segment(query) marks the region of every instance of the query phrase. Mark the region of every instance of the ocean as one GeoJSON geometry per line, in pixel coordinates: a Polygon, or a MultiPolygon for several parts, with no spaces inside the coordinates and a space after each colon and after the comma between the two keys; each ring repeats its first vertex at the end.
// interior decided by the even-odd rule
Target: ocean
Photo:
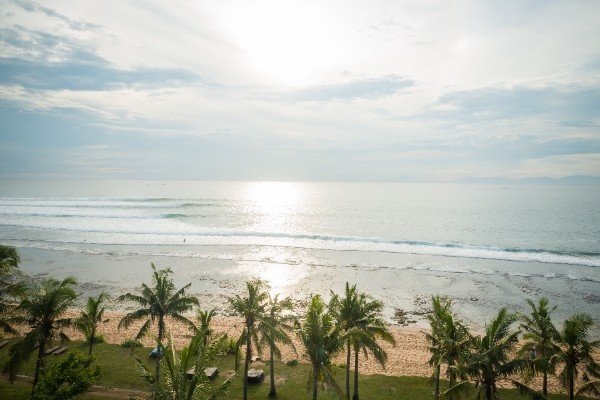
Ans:
{"type": "Polygon", "coordinates": [[[558,305],[557,316],[563,318],[575,312],[587,312],[595,318],[600,314],[600,186],[359,183],[293,182],[111,181],[107,180],[55,181],[0,181],[0,243],[17,247],[23,257],[21,268],[35,277],[76,275],[84,295],[104,290],[117,295],[149,279],[150,262],[173,268],[177,283],[193,282],[192,289],[207,307],[226,308],[226,297],[241,289],[244,280],[256,277],[269,281],[275,291],[297,298],[300,305],[311,292],[329,295],[330,290],[341,291],[346,279],[385,302],[387,318],[393,320],[394,310],[402,308],[419,324],[431,294],[443,294],[455,298],[455,308],[468,322],[481,327],[501,305],[522,312],[526,298],[545,296],[558,305]]]}

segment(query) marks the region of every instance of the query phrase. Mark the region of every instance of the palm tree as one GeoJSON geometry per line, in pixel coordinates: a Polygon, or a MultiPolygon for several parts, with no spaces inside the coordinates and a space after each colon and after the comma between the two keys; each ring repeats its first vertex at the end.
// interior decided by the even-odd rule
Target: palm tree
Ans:
{"type": "Polygon", "coordinates": [[[273,398],[277,397],[275,385],[274,362],[274,356],[281,360],[281,352],[277,344],[279,343],[289,345],[296,350],[288,333],[292,331],[294,327],[289,323],[295,321],[291,315],[287,314],[293,310],[293,303],[291,298],[287,297],[280,301],[277,294],[273,298],[269,293],[265,317],[259,324],[257,329],[260,333],[261,337],[260,341],[262,345],[268,345],[270,357],[270,389],[268,397],[273,398]]]}
{"type": "Polygon", "coordinates": [[[427,316],[430,326],[430,333],[426,334],[426,337],[430,344],[429,350],[432,355],[428,364],[434,368],[434,372],[432,378],[434,385],[434,400],[439,400],[440,396],[440,389],[441,367],[443,363],[443,343],[445,334],[444,319],[445,315],[449,312],[450,302],[448,299],[437,296],[432,296],[432,312],[427,316]]]}
{"type": "Polygon", "coordinates": [[[470,347],[473,339],[467,327],[459,320],[454,315],[451,311],[451,301],[445,298],[436,296],[432,298],[432,312],[428,317],[431,328],[431,333],[427,334],[426,336],[431,345],[430,350],[432,356],[429,361],[429,364],[434,367],[434,374],[432,378],[435,386],[434,397],[437,400],[442,396],[451,400],[457,398],[460,391],[466,389],[466,382],[457,383],[459,378],[464,378],[462,371],[468,359],[470,347]],[[440,394],[440,378],[442,365],[446,365],[446,376],[449,381],[449,388],[445,392],[440,394]]]}
{"type": "Polygon", "coordinates": [[[340,329],[335,325],[335,321],[332,315],[327,311],[324,303],[319,295],[312,295],[306,314],[305,319],[298,332],[300,339],[304,346],[312,368],[307,384],[308,391],[312,388],[312,399],[317,400],[318,384],[320,380],[335,388],[339,397],[344,397],[344,393],[335,380],[329,368],[331,364],[331,357],[344,347],[344,338],[340,333],[340,329]]]}
{"type": "Polygon", "coordinates": [[[8,320],[9,315],[15,305],[13,299],[22,291],[23,287],[22,282],[17,280],[18,272],[18,264],[20,260],[18,253],[14,247],[0,245],[0,329],[4,330],[6,333],[17,334],[16,330],[12,327],[8,320]]]}
{"type": "Polygon", "coordinates": [[[124,316],[118,324],[118,328],[128,328],[134,321],[146,319],[146,320],[138,332],[135,339],[139,340],[147,333],[152,323],[157,319],[158,325],[157,347],[159,351],[156,363],[156,382],[160,382],[160,352],[162,341],[166,331],[165,320],[167,316],[173,319],[191,327],[191,329],[195,329],[193,322],[181,315],[199,303],[196,297],[186,296],[185,292],[191,285],[191,283],[177,290],[170,276],[172,272],[169,268],[158,271],[153,263],[151,265],[153,272],[152,280],[153,282],[151,287],[142,283],[141,293],[137,294],[127,293],[119,297],[119,301],[132,301],[139,304],[141,308],[124,316]]]}
{"type": "MultiPolygon", "coordinates": [[[[546,399],[548,395],[548,374],[553,373],[554,369],[553,361],[555,360],[556,349],[553,343],[553,339],[556,335],[557,331],[552,322],[550,313],[557,307],[549,308],[549,303],[547,298],[543,297],[539,299],[537,306],[533,301],[528,298],[527,303],[531,311],[530,315],[521,315],[520,318],[522,322],[521,327],[525,332],[523,336],[525,342],[519,353],[520,357],[528,360],[530,372],[534,374],[541,372],[543,376],[542,387],[542,394],[546,399]]],[[[530,392],[532,391],[519,382],[514,383],[521,389],[530,392]]]]}
{"type": "Polygon", "coordinates": [[[383,308],[383,303],[377,300],[372,299],[362,292],[358,297],[358,318],[354,332],[348,332],[351,338],[354,349],[354,377],[353,400],[359,400],[358,384],[359,368],[359,353],[362,350],[366,358],[370,352],[381,366],[385,366],[387,359],[387,354],[383,348],[379,345],[378,340],[382,340],[395,345],[395,341],[387,326],[381,317],[381,313],[383,308]]]}
{"type": "Polygon", "coordinates": [[[211,322],[214,315],[216,314],[214,309],[209,310],[198,310],[197,317],[198,315],[199,324],[197,330],[198,334],[202,336],[203,347],[206,348],[208,344],[209,339],[210,339],[214,332],[210,327],[211,322]]]}
{"type": "Polygon", "coordinates": [[[473,343],[473,338],[466,326],[451,313],[447,313],[444,317],[443,327],[444,327],[443,339],[441,349],[441,361],[447,366],[446,371],[446,377],[449,382],[448,389],[442,394],[446,399],[450,400],[459,399],[462,391],[468,390],[466,376],[464,372],[464,366],[468,363],[470,355],[470,350],[473,343]]]}
{"type": "Polygon", "coordinates": [[[38,354],[34,376],[33,389],[38,382],[40,370],[43,364],[43,358],[45,354],[46,345],[49,341],[58,336],[64,340],[68,340],[62,329],[71,325],[72,321],[70,318],[62,318],[65,311],[72,306],[77,295],[74,289],[77,281],[72,277],[68,277],[61,281],[50,279],[44,281],[39,284],[35,284],[26,291],[26,295],[16,308],[17,315],[11,318],[12,322],[19,324],[28,324],[31,329],[22,340],[13,345],[10,350],[10,357],[4,369],[9,372],[9,378],[12,383],[19,368],[29,357],[38,345],[38,354]]]}
{"type": "Polygon", "coordinates": [[[89,345],[88,356],[92,356],[93,345],[97,337],[97,331],[98,323],[104,322],[103,317],[105,311],[104,302],[108,299],[108,295],[103,292],[97,298],[89,297],[85,307],[80,317],[75,320],[75,325],[83,334],[89,345]]]}
{"type": "MultiPolygon", "coordinates": [[[[238,342],[238,346],[244,342],[246,347],[245,356],[243,382],[243,399],[247,400],[248,382],[248,372],[252,351],[252,341],[256,344],[257,349],[260,349],[260,344],[256,329],[257,324],[264,320],[266,316],[266,312],[268,295],[266,291],[268,286],[264,281],[258,280],[246,282],[247,294],[243,297],[239,295],[229,298],[230,306],[234,313],[244,319],[244,328],[238,342]]],[[[237,367],[237,359],[236,361],[236,369],[237,367]]]]}
{"type": "Polygon", "coordinates": [[[573,400],[574,396],[586,393],[598,396],[600,393],[600,365],[593,359],[593,353],[600,348],[600,341],[588,341],[588,331],[593,326],[593,322],[590,316],[586,314],[576,314],[565,321],[562,331],[556,333],[555,340],[556,361],[560,364],[563,364],[563,369],[559,375],[564,386],[567,390],[569,395],[569,399],[573,400]],[[583,384],[575,394],[575,381],[580,375],[583,384]]]}
{"type": "MultiPolygon", "coordinates": [[[[156,397],[162,400],[198,400],[200,392],[207,392],[210,388],[208,378],[203,371],[213,362],[216,351],[216,347],[213,342],[204,347],[205,338],[201,331],[197,331],[190,343],[179,352],[175,350],[172,339],[166,346],[161,348],[167,370],[167,377],[164,386],[157,385],[154,377],[141,360],[137,359],[139,365],[144,372],[144,378],[151,386],[155,393],[156,397]]],[[[224,396],[231,383],[229,379],[223,382],[218,388],[208,395],[205,399],[214,400],[224,396]]]]}
{"type": "Polygon", "coordinates": [[[474,348],[475,352],[472,356],[472,359],[467,368],[468,373],[475,378],[477,387],[479,387],[478,394],[478,400],[482,397],[486,400],[494,400],[498,399],[497,388],[496,384],[498,379],[506,378],[526,367],[525,361],[519,358],[511,359],[510,356],[513,353],[518,340],[519,331],[511,333],[510,329],[512,325],[516,320],[516,315],[508,313],[507,308],[502,308],[490,325],[486,325],[485,336],[482,338],[478,337],[474,339],[474,348]]]}
{"type": "Polygon", "coordinates": [[[359,306],[358,295],[355,284],[351,286],[346,281],[344,296],[343,298],[332,292],[332,297],[330,301],[329,308],[331,313],[334,317],[340,329],[346,334],[346,338],[345,342],[346,350],[345,383],[346,400],[350,400],[350,376],[351,354],[353,348],[352,337],[348,333],[354,329],[361,317],[359,315],[359,306]]]}

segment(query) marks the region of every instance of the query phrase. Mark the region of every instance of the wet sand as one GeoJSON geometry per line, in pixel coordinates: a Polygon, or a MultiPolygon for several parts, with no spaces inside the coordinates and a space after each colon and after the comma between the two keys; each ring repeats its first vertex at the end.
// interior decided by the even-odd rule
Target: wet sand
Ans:
{"type": "MultiPolygon", "coordinates": [[[[83,305],[88,296],[96,296],[103,291],[115,298],[122,294],[137,290],[141,282],[149,282],[151,275],[150,263],[154,262],[160,268],[171,267],[176,287],[191,283],[189,294],[198,298],[202,307],[215,309],[221,314],[226,315],[227,298],[243,291],[247,279],[260,278],[270,283],[273,293],[292,297],[302,308],[311,293],[322,295],[327,301],[332,290],[340,294],[346,282],[357,284],[358,288],[384,303],[384,317],[388,323],[396,322],[395,313],[397,309],[404,310],[408,319],[426,327],[425,312],[429,307],[432,295],[438,294],[452,298],[454,311],[472,328],[479,331],[496,315],[500,307],[506,307],[512,312],[526,312],[526,299],[548,298],[553,305],[558,305],[554,315],[557,325],[572,314],[582,312],[593,316],[600,315],[600,297],[598,293],[600,268],[588,268],[594,280],[578,280],[564,277],[565,266],[539,263],[508,263],[495,260],[482,260],[400,254],[384,254],[369,252],[334,253],[317,250],[320,261],[285,264],[272,260],[273,254],[261,254],[259,249],[246,249],[248,254],[232,254],[232,259],[149,256],[129,254],[138,250],[133,246],[122,246],[113,253],[91,246],[90,251],[102,250],[100,254],[83,254],[78,251],[54,251],[19,247],[21,255],[21,270],[35,279],[44,279],[51,276],[59,280],[72,275],[78,278],[79,305],[83,305]]],[[[594,339],[600,339],[600,323],[596,323],[589,335],[594,339]]],[[[128,310],[124,304],[111,304],[111,309],[118,311],[128,310]]],[[[211,249],[216,258],[227,249],[211,249]]],[[[293,256],[302,261],[310,255],[302,253],[293,256]]],[[[578,275],[579,268],[568,273],[578,275]]]]}

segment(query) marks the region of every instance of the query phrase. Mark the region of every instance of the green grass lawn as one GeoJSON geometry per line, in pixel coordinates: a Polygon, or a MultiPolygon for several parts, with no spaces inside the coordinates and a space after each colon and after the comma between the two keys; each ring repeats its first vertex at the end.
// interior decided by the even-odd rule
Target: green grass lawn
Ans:
{"type": "MultiPolygon", "coordinates": [[[[102,377],[97,384],[103,386],[136,390],[146,390],[144,384],[140,378],[140,371],[130,349],[125,349],[113,344],[99,344],[94,347],[95,360],[102,370],[102,377]]],[[[428,378],[416,377],[394,377],[378,375],[360,377],[360,388],[361,398],[367,400],[373,399],[390,400],[406,399],[411,400],[432,399],[432,390],[428,378]]],[[[310,398],[306,390],[306,385],[310,367],[304,363],[291,367],[277,361],[275,371],[280,383],[277,387],[279,398],[283,400],[297,400],[310,398]]],[[[4,381],[0,381],[0,399],[27,399],[30,391],[30,385],[22,382],[11,385],[4,381]]],[[[234,369],[234,357],[225,355],[215,363],[221,373],[213,385],[217,385],[223,382],[227,371],[234,369]]],[[[261,384],[249,385],[249,399],[266,399],[269,389],[268,378],[261,384]]],[[[154,361],[148,357],[150,348],[136,348],[135,353],[152,372],[154,368],[154,361]]],[[[232,379],[232,386],[229,393],[229,399],[241,399],[242,382],[239,376],[232,379]]],[[[525,399],[514,390],[501,390],[502,400],[525,399]]],[[[21,374],[32,376],[34,371],[35,354],[23,367],[21,374]]],[[[72,342],[69,347],[86,354],[86,346],[79,342],[72,342]]],[[[339,367],[333,367],[339,383],[343,386],[344,370],[339,367]]],[[[263,369],[268,377],[269,367],[267,363],[257,361],[251,367],[263,369]]],[[[8,346],[0,350],[0,361],[2,365],[7,361],[8,346]]],[[[322,391],[318,399],[331,399],[335,397],[330,393],[322,391]]],[[[83,398],[108,399],[94,394],[83,398]]],[[[551,399],[566,399],[566,396],[554,395],[551,399]]],[[[62,356],[48,356],[49,361],[62,356]]],[[[475,398],[474,389],[468,398],[475,398]]]]}
{"type": "MultiPolygon", "coordinates": [[[[27,383],[21,382],[15,382],[14,384],[10,384],[6,381],[0,381],[0,399],[13,400],[24,400],[29,399],[30,394],[31,390],[31,385],[27,383]]],[[[77,399],[96,400],[114,400],[114,397],[107,397],[95,394],[88,394],[81,396],[77,399]]]]}

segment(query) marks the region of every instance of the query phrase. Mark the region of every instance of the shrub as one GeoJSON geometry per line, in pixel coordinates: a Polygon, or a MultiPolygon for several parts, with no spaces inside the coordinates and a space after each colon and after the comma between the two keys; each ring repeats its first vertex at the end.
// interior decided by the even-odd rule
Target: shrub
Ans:
{"type": "Polygon", "coordinates": [[[94,336],[93,344],[96,344],[105,343],[105,340],[103,336],[98,334],[94,336]]]}
{"type": "Polygon", "coordinates": [[[131,348],[142,347],[141,341],[132,339],[128,339],[123,342],[122,342],[120,346],[124,348],[131,348]]]}
{"type": "Polygon", "coordinates": [[[217,347],[217,352],[218,354],[227,355],[236,355],[239,349],[238,349],[236,340],[230,338],[226,335],[218,342],[217,347]]]}
{"type": "Polygon", "coordinates": [[[77,352],[71,351],[64,358],[54,362],[50,365],[42,370],[40,380],[36,386],[32,398],[35,400],[65,400],[70,399],[88,390],[91,385],[99,379],[100,375],[100,371],[99,367],[91,368],[92,358],[83,357],[77,352]]]}
{"type": "Polygon", "coordinates": [[[297,366],[298,364],[298,360],[296,359],[292,359],[294,360],[290,360],[286,362],[286,365],[292,367],[297,366]]]}

